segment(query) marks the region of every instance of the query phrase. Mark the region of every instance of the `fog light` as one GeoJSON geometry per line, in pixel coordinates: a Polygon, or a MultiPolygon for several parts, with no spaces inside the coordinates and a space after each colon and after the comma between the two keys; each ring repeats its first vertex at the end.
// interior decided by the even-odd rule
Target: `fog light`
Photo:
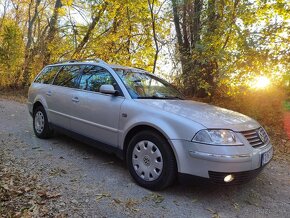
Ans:
{"type": "Polygon", "coordinates": [[[229,182],[230,182],[234,180],[234,176],[230,174],[224,177],[224,182],[228,183],[229,182]]]}

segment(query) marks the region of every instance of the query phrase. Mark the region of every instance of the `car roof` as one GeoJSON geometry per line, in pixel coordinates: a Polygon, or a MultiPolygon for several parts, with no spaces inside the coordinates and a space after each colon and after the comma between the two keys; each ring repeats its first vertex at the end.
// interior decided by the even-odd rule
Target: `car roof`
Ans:
{"type": "Polygon", "coordinates": [[[85,64],[100,65],[105,65],[111,68],[116,69],[120,69],[135,70],[147,72],[146,70],[140,68],[136,68],[132,67],[124,66],[116,64],[109,64],[104,61],[100,59],[89,59],[85,60],[71,60],[59,62],[52,64],[46,65],[49,66],[57,66],[74,65],[81,65],[85,64]]]}

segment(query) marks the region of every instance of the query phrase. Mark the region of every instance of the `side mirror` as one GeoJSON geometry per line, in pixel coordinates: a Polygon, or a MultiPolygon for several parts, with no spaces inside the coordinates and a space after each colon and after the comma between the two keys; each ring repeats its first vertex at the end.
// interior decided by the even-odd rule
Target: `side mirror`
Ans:
{"type": "Polygon", "coordinates": [[[116,90],[115,90],[113,86],[108,84],[105,84],[100,86],[100,90],[98,90],[102,93],[107,94],[117,95],[119,92],[116,90]]]}

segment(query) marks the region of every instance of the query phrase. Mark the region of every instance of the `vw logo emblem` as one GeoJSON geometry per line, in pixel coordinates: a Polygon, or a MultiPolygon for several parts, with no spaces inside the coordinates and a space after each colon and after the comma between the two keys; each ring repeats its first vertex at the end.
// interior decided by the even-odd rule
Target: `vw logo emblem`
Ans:
{"type": "Polygon", "coordinates": [[[266,139],[263,133],[263,129],[259,129],[258,132],[258,134],[262,142],[265,143],[266,139]]]}

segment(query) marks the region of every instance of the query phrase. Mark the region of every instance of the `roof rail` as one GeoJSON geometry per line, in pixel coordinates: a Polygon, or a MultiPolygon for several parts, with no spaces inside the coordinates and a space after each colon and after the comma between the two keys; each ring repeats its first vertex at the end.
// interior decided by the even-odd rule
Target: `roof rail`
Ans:
{"type": "Polygon", "coordinates": [[[98,62],[104,64],[108,64],[106,62],[99,58],[91,58],[87,59],[81,59],[77,61],[81,61],[94,62],[98,62]]]}
{"type": "Polygon", "coordinates": [[[146,71],[144,68],[136,67],[133,68],[141,70],[146,71]]]}
{"type": "Polygon", "coordinates": [[[79,61],[75,59],[70,59],[72,60],[67,60],[59,61],[53,64],[69,63],[71,63],[79,61]]]}
{"type": "Polygon", "coordinates": [[[57,64],[66,63],[81,62],[96,62],[104,64],[108,64],[106,62],[101,59],[97,58],[91,58],[89,59],[75,59],[60,61],[53,64],[57,64]]]}

